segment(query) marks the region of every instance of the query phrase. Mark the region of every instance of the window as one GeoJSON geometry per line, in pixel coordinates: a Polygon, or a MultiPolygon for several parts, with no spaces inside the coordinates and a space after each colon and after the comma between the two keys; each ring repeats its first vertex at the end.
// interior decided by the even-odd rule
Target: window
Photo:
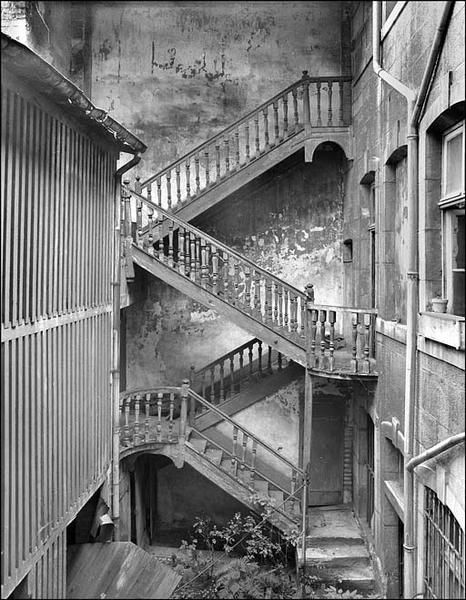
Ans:
{"type": "Polygon", "coordinates": [[[460,316],[465,316],[465,198],[464,175],[464,122],[445,132],[442,142],[442,174],[440,208],[442,212],[442,245],[443,295],[448,301],[447,312],[460,316]]]}
{"type": "Polygon", "coordinates": [[[464,533],[459,524],[449,509],[439,499],[434,491],[426,486],[424,502],[425,548],[424,581],[425,589],[424,598],[447,598],[451,599],[464,598],[465,592],[464,565],[464,554],[465,548],[464,533]]]}

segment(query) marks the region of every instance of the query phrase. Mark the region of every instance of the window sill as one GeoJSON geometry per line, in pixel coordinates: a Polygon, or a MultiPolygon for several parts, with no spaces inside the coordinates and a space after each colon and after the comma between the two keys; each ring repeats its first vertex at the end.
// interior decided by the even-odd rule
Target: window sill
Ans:
{"type": "Polygon", "coordinates": [[[419,314],[418,329],[419,335],[431,340],[435,341],[454,348],[457,350],[465,350],[465,318],[445,313],[423,312],[419,314]]]}

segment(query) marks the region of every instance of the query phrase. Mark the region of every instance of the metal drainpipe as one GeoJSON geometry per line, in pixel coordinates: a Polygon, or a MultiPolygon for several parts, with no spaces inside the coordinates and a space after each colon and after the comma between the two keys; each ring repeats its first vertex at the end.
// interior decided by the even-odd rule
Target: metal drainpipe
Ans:
{"type": "Polygon", "coordinates": [[[418,297],[419,291],[418,254],[418,124],[422,107],[428,91],[434,70],[446,33],[448,21],[451,15],[454,2],[446,2],[439,27],[437,29],[420,87],[419,92],[415,92],[400,82],[383,68],[380,62],[380,1],[373,1],[373,68],[378,77],[382,79],[407,99],[407,131],[408,213],[407,330],[405,376],[404,434],[404,594],[408,599],[414,596],[415,551],[414,536],[414,480],[412,470],[408,468],[413,455],[414,429],[414,409],[416,386],[416,360],[418,297]]]}
{"type": "Polygon", "coordinates": [[[114,250],[112,293],[112,368],[111,373],[112,397],[112,518],[114,525],[114,541],[119,541],[120,535],[119,521],[120,517],[119,502],[119,480],[120,476],[119,463],[120,442],[119,437],[119,404],[120,382],[120,299],[121,275],[121,231],[120,227],[121,221],[121,205],[120,192],[122,175],[140,162],[141,158],[137,153],[129,162],[121,166],[115,173],[114,229],[114,250]]]}

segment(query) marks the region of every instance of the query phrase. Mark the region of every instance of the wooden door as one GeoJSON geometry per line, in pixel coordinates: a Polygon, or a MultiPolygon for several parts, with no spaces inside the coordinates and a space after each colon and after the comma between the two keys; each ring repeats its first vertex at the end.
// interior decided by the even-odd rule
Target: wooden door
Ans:
{"type": "Polygon", "coordinates": [[[309,505],[314,506],[339,504],[343,503],[344,425],[345,403],[342,399],[328,399],[320,401],[316,399],[313,405],[313,420],[311,442],[311,475],[309,499],[309,505]]]}

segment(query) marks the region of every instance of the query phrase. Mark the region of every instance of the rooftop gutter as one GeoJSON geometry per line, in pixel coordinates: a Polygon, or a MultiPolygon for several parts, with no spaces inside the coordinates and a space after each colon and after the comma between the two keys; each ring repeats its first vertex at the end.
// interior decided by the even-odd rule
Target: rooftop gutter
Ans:
{"type": "Polygon", "coordinates": [[[407,324],[405,378],[404,424],[404,593],[406,598],[412,598],[415,593],[415,571],[414,514],[414,480],[412,469],[408,468],[413,455],[415,414],[417,330],[417,320],[419,300],[418,243],[418,125],[445,37],[454,2],[447,2],[434,38],[419,90],[415,92],[384,70],[380,62],[380,1],[372,1],[373,13],[373,68],[377,76],[405,97],[407,102],[407,178],[408,235],[407,302],[407,324]]]}

